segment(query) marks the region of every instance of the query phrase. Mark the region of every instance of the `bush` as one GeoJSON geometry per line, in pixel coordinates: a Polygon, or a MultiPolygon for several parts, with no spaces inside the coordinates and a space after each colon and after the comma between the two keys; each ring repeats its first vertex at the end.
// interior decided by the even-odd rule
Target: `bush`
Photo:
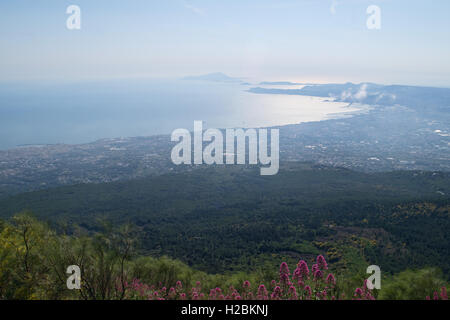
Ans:
{"type": "Polygon", "coordinates": [[[393,277],[391,280],[386,281],[381,290],[379,296],[380,299],[393,300],[422,300],[426,297],[433,297],[436,289],[445,286],[445,282],[442,277],[440,270],[433,268],[427,268],[420,270],[408,270],[401,272],[393,277]]]}

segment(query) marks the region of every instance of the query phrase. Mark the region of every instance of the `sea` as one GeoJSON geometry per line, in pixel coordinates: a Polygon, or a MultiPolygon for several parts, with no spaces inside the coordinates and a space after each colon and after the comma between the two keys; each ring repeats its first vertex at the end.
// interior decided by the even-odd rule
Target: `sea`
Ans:
{"type": "Polygon", "coordinates": [[[204,121],[204,128],[257,128],[326,120],[350,115],[361,110],[361,106],[332,101],[334,99],[296,95],[258,94],[248,92],[249,88],[257,85],[172,79],[118,79],[114,80],[69,82],[33,81],[0,84],[0,149],[4,150],[27,145],[66,144],[78,144],[92,142],[99,139],[169,134],[174,130],[180,128],[193,129],[193,121],[198,120],[204,121]]]}

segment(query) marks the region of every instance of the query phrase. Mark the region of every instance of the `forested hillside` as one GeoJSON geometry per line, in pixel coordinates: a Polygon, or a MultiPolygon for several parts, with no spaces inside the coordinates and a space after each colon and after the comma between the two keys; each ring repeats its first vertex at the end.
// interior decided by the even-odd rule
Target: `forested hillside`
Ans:
{"type": "Polygon", "coordinates": [[[368,275],[358,274],[351,276],[335,276],[337,270],[328,264],[325,258],[321,255],[299,260],[296,264],[278,263],[279,266],[260,268],[257,271],[211,275],[194,269],[179,261],[165,257],[157,258],[140,255],[136,250],[136,229],[129,225],[119,227],[103,224],[98,232],[91,236],[79,231],[72,235],[57,233],[46,225],[27,214],[19,214],[7,222],[0,220],[0,299],[35,299],[136,300],[335,300],[349,299],[362,300],[387,299],[448,300],[447,292],[448,284],[442,276],[438,268],[432,267],[419,270],[406,270],[393,276],[382,273],[382,289],[370,290],[365,279],[368,275]],[[75,276],[79,283],[79,288],[69,288],[75,281],[68,266],[77,266],[79,274],[75,276]]]}
{"type": "Polygon", "coordinates": [[[116,225],[130,223],[138,229],[138,249],[141,254],[177,258],[195,268],[212,273],[256,270],[267,264],[272,267],[282,261],[295,264],[301,257],[314,257],[318,254],[324,254],[330,264],[341,272],[353,274],[364,271],[369,264],[379,264],[384,272],[396,273],[406,269],[433,266],[441,267],[448,278],[450,261],[449,216],[450,173],[407,171],[369,174],[303,163],[283,164],[278,175],[270,177],[260,176],[258,169],[242,167],[219,167],[116,183],[76,185],[23,194],[0,201],[0,215],[5,218],[27,209],[40,219],[49,221],[56,230],[73,233],[76,225],[93,234],[98,230],[99,220],[107,220],[116,225]]]}

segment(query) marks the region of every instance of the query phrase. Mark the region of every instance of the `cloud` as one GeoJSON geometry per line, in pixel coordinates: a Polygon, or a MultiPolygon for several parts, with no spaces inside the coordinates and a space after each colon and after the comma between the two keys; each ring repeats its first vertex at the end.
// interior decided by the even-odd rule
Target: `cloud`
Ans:
{"type": "Polygon", "coordinates": [[[350,90],[346,90],[341,93],[341,100],[348,101],[361,101],[368,97],[367,88],[367,84],[365,84],[365,83],[360,85],[358,90],[357,92],[353,94],[351,88],[350,90]]]}
{"type": "Polygon", "coordinates": [[[385,98],[390,99],[393,103],[396,99],[396,95],[395,94],[379,93],[377,96],[375,101],[378,103],[381,99],[385,98]]]}
{"type": "Polygon", "coordinates": [[[362,84],[359,89],[359,90],[354,96],[355,99],[358,100],[362,100],[366,98],[367,96],[367,84],[362,84]]]}
{"type": "Polygon", "coordinates": [[[204,10],[189,4],[185,4],[184,7],[188,9],[194,13],[198,15],[204,16],[206,14],[204,10]]]}
{"type": "Polygon", "coordinates": [[[367,102],[378,103],[381,101],[382,104],[391,103],[395,102],[396,98],[396,95],[391,93],[383,92],[383,90],[375,92],[369,88],[368,84],[362,83],[356,88],[350,88],[341,92],[340,97],[340,101],[355,102],[362,102],[366,101],[367,102]]]}

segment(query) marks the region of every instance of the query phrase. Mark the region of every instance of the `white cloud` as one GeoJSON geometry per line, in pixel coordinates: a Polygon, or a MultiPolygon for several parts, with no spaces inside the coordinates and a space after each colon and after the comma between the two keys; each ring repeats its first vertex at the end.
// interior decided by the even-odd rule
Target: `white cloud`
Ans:
{"type": "Polygon", "coordinates": [[[362,84],[359,89],[359,90],[354,96],[355,99],[358,100],[362,100],[366,98],[367,96],[367,84],[362,84]]]}
{"type": "Polygon", "coordinates": [[[185,4],[184,7],[190,10],[194,13],[198,15],[204,16],[205,15],[205,11],[202,9],[189,4],[185,4]]]}
{"type": "Polygon", "coordinates": [[[354,95],[351,90],[346,90],[341,93],[341,100],[347,100],[359,101],[363,100],[368,96],[367,89],[367,84],[363,83],[365,84],[361,84],[358,90],[354,95]]]}
{"type": "Polygon", "coordinates": [[[393,103],[396,99],[396,95],[394,94],[382,92],[368,92],[368,85],[365,83],[361,83],[357,89],[357,91],[350,89],[342,91],[340,95],[340,100],[344,101],[355,102],[359,102],[363,101],[370,96],[376,103],[383,99],[389,99],[393,103]],[[353,92],[356,91],[356,93],[353,92]]]}

